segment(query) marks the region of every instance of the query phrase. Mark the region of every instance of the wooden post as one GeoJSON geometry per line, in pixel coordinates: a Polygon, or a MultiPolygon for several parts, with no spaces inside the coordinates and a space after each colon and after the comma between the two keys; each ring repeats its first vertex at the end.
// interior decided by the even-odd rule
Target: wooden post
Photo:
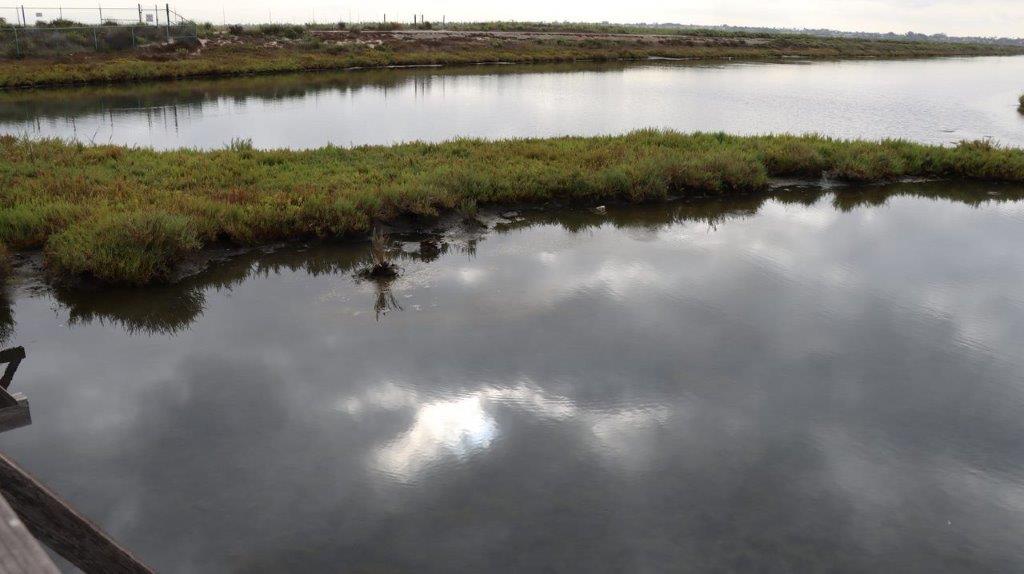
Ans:
{"type": "Polygon", "coordinates": [[[25,9],[24,5],[21,6],[22,22],[23,26],[28,27],[27,20],[25,13],[25,9]]]}
{"type": "Polygon", "coordinates": [[[39,543],[29,532],[21,520],[4,499],[0,496],[0,574],[59,574],[59,571],[39,543]]]}
{"type": "Polygon", "coordinates": [[[170,19],[170,15],[169,4],[165,4],[166,16],[166,28],[167,40],[169,44],[171,41],[171,33],[170,26],[171,24],[170,19]]]}
{"type": "Polygon", "coordinates": [[[143,24],[143,16],[142,11],[141,4],[137,4],[138,14],[138,18],[140,25],[143,24]]]}
{"type": "Polygon", "coordinates": [[[0,352],[0,364],[8,363],[8,365],[0,379],[0,386],[4,389],[8,389],[11,383],[19,365],[26,357],[26,353],[24,347],[14,347],[0,352]]]}
{"type": "Polygon", "coordinates": [[[16,56],[20,58],[21,54],[20,45],[18,34],[17,27],[12,28],[14,34],[14,38],[16,49],[16,56]]]}
{"type": "Polygon", "coordinates": [[[0,492],[34,536],[84,572],[102,572],[106,574],[152,574],[152,571],[127,550],[119,545],[96,526],[49,490],[9,458],[0,453],[0,492]]]}

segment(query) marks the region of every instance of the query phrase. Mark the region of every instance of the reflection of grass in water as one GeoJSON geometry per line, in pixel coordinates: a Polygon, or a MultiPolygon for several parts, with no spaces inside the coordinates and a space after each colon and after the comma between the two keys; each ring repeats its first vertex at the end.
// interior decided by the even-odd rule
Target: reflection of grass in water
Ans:
{"type": "Polygon", "coordinates": [[[13,310],[4,287],[7,277],[11,271],[11,266],[9,254],[4,245],[0,242],[0,344],[6,342],[9,338],[13,336],[15,324],[13,314],[13,310]]]}
{"type": "Polygon", "coordinates": [[[62,289],[57,291],[57,298],[68,310],[68,326],[89,324],[95,322],[102,324],[116,324],[130,334],[173,335],[187,330],[204,311],[206,300],[204,288],[166,286],[157,288],[90,290],[72,290],[62,289]]]}
{"type": "Polygon", "coordinates": [[[392,280],[384,279],[378,279],[373,281],[376,287],[376,297],[374,307],[376,318],[379,321],[381,317],[392,311],[403,311],[402,307],[398,302],[391,290],[391,286],[392,280]]]}
{"type": "Polygon", "coordinates": [[[0,345],[4,344],[14,335],[15,323],[12,306],[5,291],[0,286],[0,345]]]}
{"type": "MultiPolygon", "coordinates": [[[[23,122],[33,118],[55,118],[68,119],[117,110],[121,114],[130,109],[141,115],[159,114],[168,109],[182,113],[201,110],[203,105],[229,99],[242,105],[248,101],[283,102],[329,92],[344,94],[357,93],[361,90],[394,89],[409,85],[426,86],[450,76],[489,76],[604,71],[621,71],[631,64],[622,62],[602,62],[598,63],[582,63],[489,67],[418,68],[377,70],[372,69],[316,74],[290,74],[212,79],[200,79],[178,82],[155,82],[123,85],[111,84],[39,91],[0,91],[0,121],[23,122]]],[[[676,66],[703,65],[680,62],[676,66]]]]}
{"type": "Polygon", "coordinates": [[[1024,94],[1022,94],[1019,98],[1019,106],[1018,111],[1023,114],[1024,114],[1024,94]]]}
{"type": "Polygon", "coordinates": [[[211,264],[207,270],[173,284],[135,288],[82,289],[59,285],[54,291],[55,298],[67,311],[69,325],[86,325],[94,322],[118,325],[130,334],[174,335],[185,331],[201,317],[207,306],[207,296],[210,291],[231,290],[249,279],[287,272],[301,272],[312,276],[335,275],[346,275],[363,262],[350,247],[339,245],[323,245],[304,251],[290,249],[269,253],[252,252],[211,264]]]}
{"type": "MultiPolygon", "coordinates": [[[[251,278],[289,272],[320,276],[350,276],[374,282],[373,307],[378,319],[389,312],[403,309],[392,292],[393,278],[371,279],[360,274],[378,261],[412,260],[429,263],[444,255],[472,256],[479,238],[453,243],[441,242],[434,238],[420,241],[420,251],[413,253],[389,249],[385,259],[369,254],[364,244],[319,244],[303,249],[288,248],[269,253],[252,252],[213,264],[204,272],[173,285],[128,289],[77,290],[65,288],[56,290],[56,299],[67,309],[69,325],[97,322],[117,324],[129,332],[171,335],[187,330],[204,312],[209,291],[229,290],[251,278]]],[[[497,233],[539,225],[557,225],[573,234],[606,225],[619,229],[657,231],[676,224],[699,222],[715,227],[731,219],[754,216],[767,201],[798,205],[812,206],[827,197],[839,211],[883,205],[893,197],[915,197],[949,201],[971,206],[1024,199],[1024,186],[961,182],[956,184],[933,182],[923,183],[850,187],[837,192],[813,188],[803,188],[732,198],[711,197],[688,201],[652,203],[619,208],[613,207],[601,215],[582,209],[566,209],[536,212],[513,222],[500,224],[490,232],[497,233]]],[[[11,308],[0,294],[0,335],[11,336],[14,324],[11,308]]]]}

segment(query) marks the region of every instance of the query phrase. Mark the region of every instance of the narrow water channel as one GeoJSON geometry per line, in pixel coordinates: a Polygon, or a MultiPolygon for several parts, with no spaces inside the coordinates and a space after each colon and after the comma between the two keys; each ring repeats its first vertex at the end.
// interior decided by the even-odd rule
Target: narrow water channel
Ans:
{"type": "Polygon", "coordinates": [[[920,60],[764,63],[701,63],[667,62],[470,67],[344,72],[0,93],[0,133],[160,148],[222,148],[235,139],[248,139],[262,148],[311,148],[332,145],[388,144],[414,140],[438,141],[461,137],[489,138],[619,134],[642,128],[669,128],[681,131],[723,131],[736,134],[816,133],[845,138],[900,138],[935,144],[987,138],[1006,145],[1024,146],[1024,116],[1016,111],[1024,69],[1024,56],[920,60]]]}

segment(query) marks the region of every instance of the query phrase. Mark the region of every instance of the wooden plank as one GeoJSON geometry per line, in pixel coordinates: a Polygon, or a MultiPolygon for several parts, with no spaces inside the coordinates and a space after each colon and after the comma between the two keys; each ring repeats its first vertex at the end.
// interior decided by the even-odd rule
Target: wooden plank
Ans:
{"type": "Polygon", "coordinates": [[[4,499],[0,496],[0,574],[59,574],[59,571],[39,543],[34,539],[20,519],[4,499]]]}
{"type": "Polygon", "coordinates": [[[151,570],[97,527],[26,472],[7,456],[0,454],[0,492],[36,538],[87,574],[95,573],[114,574],[152,574],[151,570]]]}
{"type": "Polygon", "coordinates": [[[22,394],[15,394],[11,396],[15,402],[15,406],[0,408],[0,433],[30,425],[32,423],[28,399],[22,394]]]}

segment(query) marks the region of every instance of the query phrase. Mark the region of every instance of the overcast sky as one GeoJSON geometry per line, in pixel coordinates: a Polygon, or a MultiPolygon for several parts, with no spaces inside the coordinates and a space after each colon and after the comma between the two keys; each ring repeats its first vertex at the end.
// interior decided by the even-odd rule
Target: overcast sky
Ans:
{"type": "MultiPolygon", "coordinates": [[[[389,19],[411,20],[413,13],[424,13],[429,20],[440,20],[442,16],[458,21],[507,20],[646,22],[663,22],[805,28],[828,28],[854,31],[947,33],[953,35],[1024,36],[1024,0],[676,0],[641,0],[606,2],[579,0],[520,0],[497,2],[481,0],[354,0],[347,3],[320,0],[172,0],[171,4],[186,17],[217,22],[265,22],[269,17],[276,21],[306,22],[315,20],[322,23],[343,20],[380,20],[386,12],[389,19]]],[[[96,6],[96,1],[62,0],[62,6],[96,6]]],[[[121,0],[99,0],[101,4],[133,6],[133,2],[121,0]]],[[[34,0],[33,4],[55,5],[55,0],[34,0]]]]}

